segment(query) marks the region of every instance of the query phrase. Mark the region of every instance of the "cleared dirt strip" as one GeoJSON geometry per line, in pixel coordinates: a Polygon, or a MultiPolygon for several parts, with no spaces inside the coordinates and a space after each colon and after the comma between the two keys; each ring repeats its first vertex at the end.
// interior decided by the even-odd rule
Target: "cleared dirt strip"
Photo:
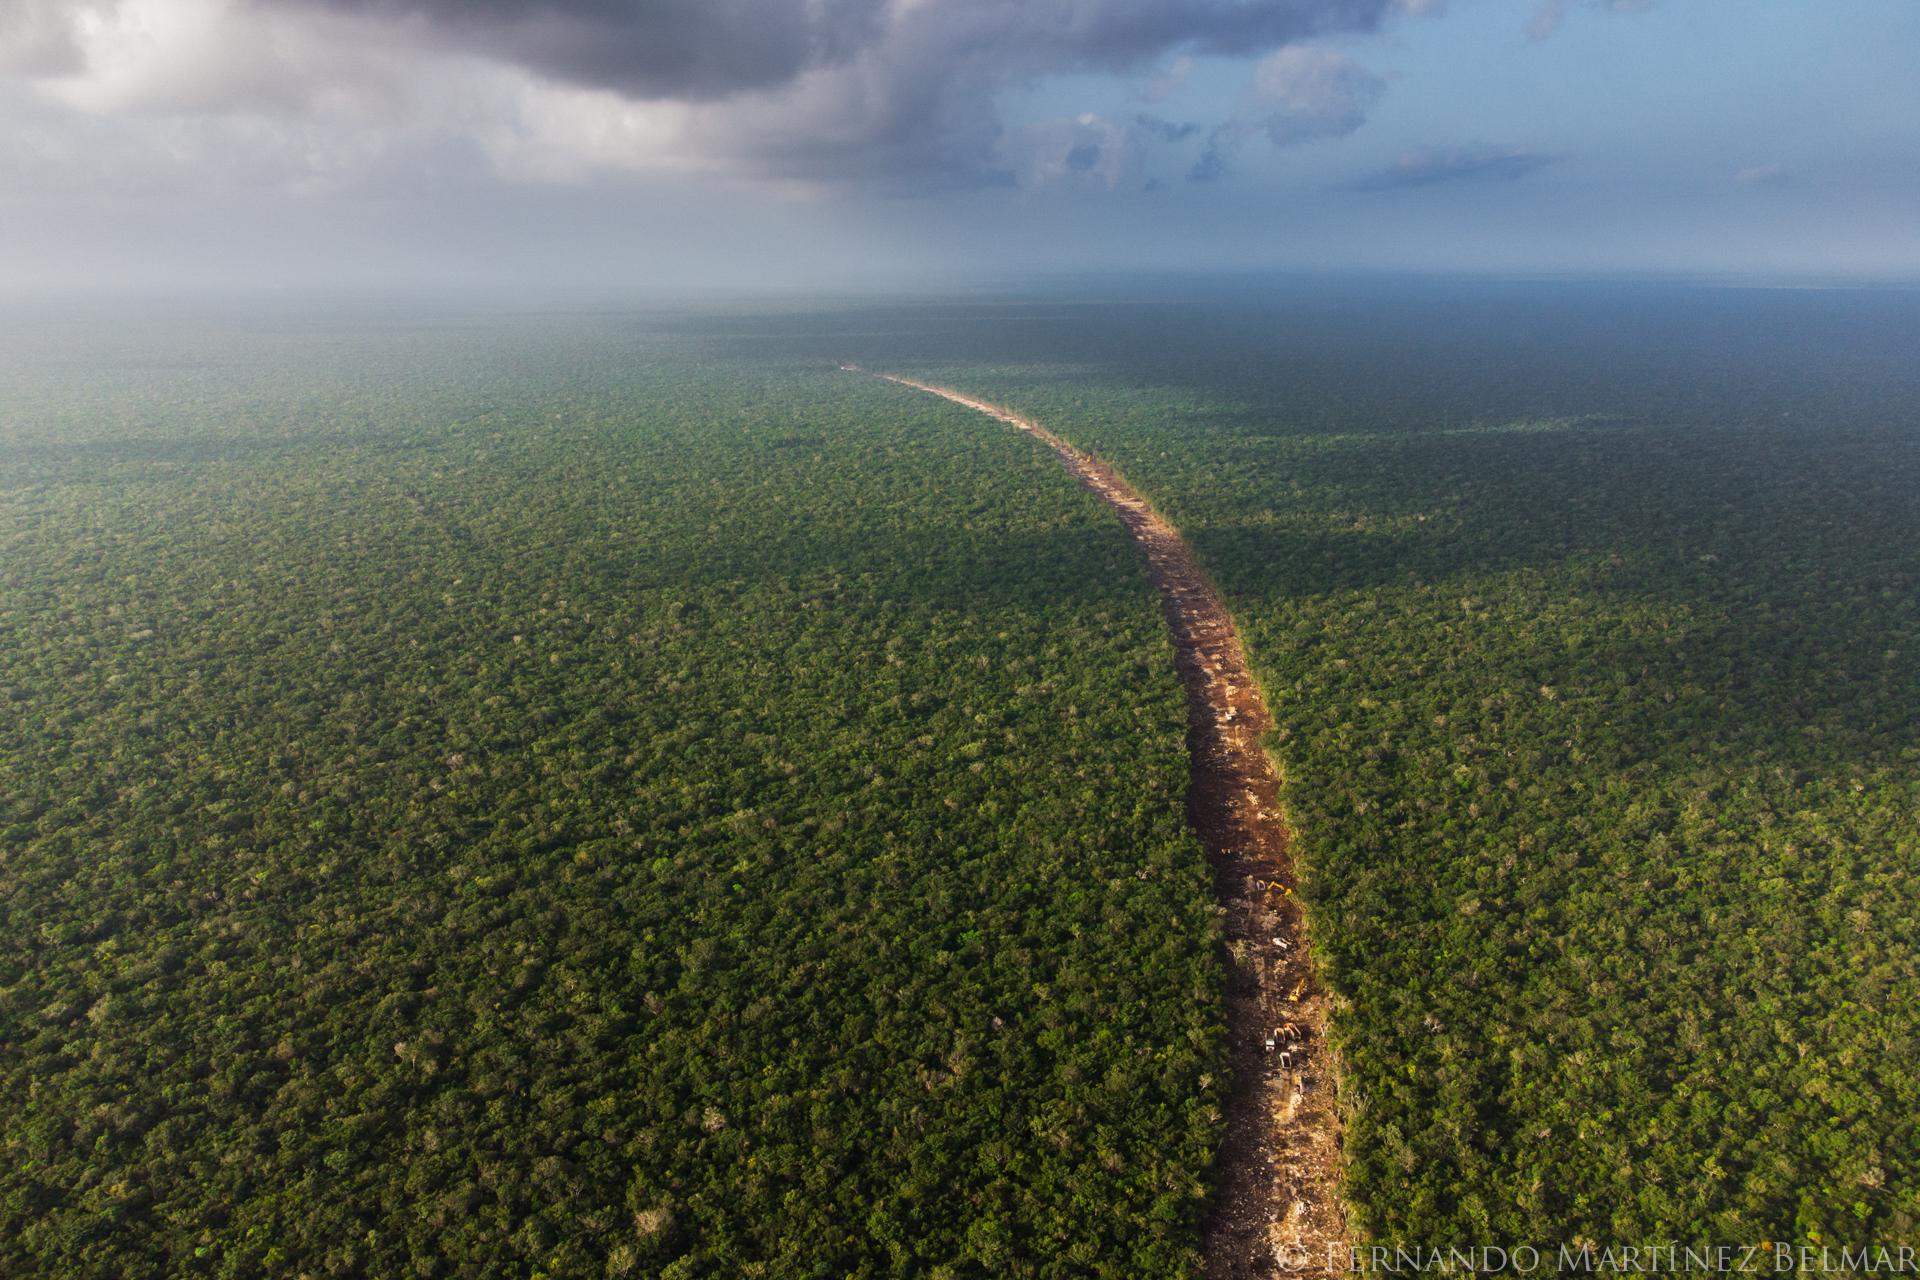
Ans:
{"type": "Polygon", "coordinates": [[[1205,1241],[1209,1275],[1219,1280],[1344,1273],[1345,1222],[1338,1194],[1339,1126],[1331,1059],[1323,1044],[1329,1001],[1313,973],[1278,794],[1279,779],[1261,741],[1272,722],[1227,610],[1177,530],[1111,468],[1027,418],[956,390],[897,375],[870,373],[879,378],[945,398],[1021,430],[1050,446],[1071,474],[1113,507],[1146,555],[1173,635],[1188,704],[1189,818],[1210,857],[1232,957],[1227,992],[1234,1078],[1216,1180],[1218,1196],[1205,1241]]]}

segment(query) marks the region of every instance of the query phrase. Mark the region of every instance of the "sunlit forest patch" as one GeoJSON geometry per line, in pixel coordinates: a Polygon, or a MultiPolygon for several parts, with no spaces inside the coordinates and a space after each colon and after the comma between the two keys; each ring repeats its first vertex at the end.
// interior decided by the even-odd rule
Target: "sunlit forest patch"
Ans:
{"type": "Polygon", "coordinates": [[[1062,312],[1034,367],[981,316],[974,342],[957,350],[868,352],[1017,408],[1113,462],[1180,525],[1229,598],[1269,696],[1322,959],[1340,997],[1349,1193],[1361,1232],[1400,1241],[1699,1239],[1900,1240],[1920,1225],[1920,1013],[1920,676],[1920,390],[1910,358],[1920,319],[1906,296],[1755,297],[1737,313],[1680,290],[1629,297],[1492,288],[1419,290],[1346,311],[1307,298],[1062,312]],[[1098,345],[1114,354],[1075,373],[1043,357],[1098,345]],[[1521,300],[1544,308],[1529,331],[1510,320],[1521,300]]]}

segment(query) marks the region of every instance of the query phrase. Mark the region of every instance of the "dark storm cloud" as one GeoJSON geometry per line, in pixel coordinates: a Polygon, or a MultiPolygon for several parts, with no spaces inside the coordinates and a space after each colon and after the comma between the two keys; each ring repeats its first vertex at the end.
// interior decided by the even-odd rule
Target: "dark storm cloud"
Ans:
{"type": "Polygon", "coordinates": [[[785,84],[811,70],[843,65],[864,54],[890,51],[924,73],[939,76],[996,69],[1015,77],[1061,71],[1131,67],[1169,51],[1227,55],[1257,53],[1320,32],[1372,28],[1391,9],[1393,0],[921,0],[917,3],[894,0],[252,0],[257,7],[320,10],[357,17],[389,18],[440,45],[489,56],[568,83],[614,90],[635,98],[709,99],[785,84]]]}
{"type": "MultiPolygon", "coordinates": [[[[1130,187],[1146,147],[1178,145],[1203,128],[1162,119],[1005,125],[999,108],[1006,93],[1068,74],[1129,74],[1164,64],[1175,82],[1203,55],[1289,55],[1308,36],[1372,29],[1406,2],[1394,0],[0,0],[0,77],[46,78],[45,97],[161,143],[162,155],[208,155],[280,142],[300,181],[349,186],[379,155],[431,137],[465,137],[507,178],[571,182],[599,172],[664,172],[807,187],[841,186],[912,195],[1035,181],[1130,187]]],[[[1236,120],[1234,130],[1330,137],[1353,126],[1328,124],[1320,96],[1344,87],[1309,79],[1284,91],[1258,119],[1236,120]]]]}
{"type": "Polygon", "coordinates": [[[1382,191],[1429,186],[1443,183],[1516,180],[1554,162],[1558,156],[1519,148],[1452,148],[1418,150],[1405,153],[1390,167],[1347,183],[1346,189],[1358,191],[1382,191]]]}
{"type": "Polygon", "coordinates": [[[834,65],[877,42],[884,32],[888,0],[809,0],[805,3],[774,3],[769,0],[254,0],[261,7],[320,10],[356,17],[386,18],[425,31],[434,44],[488,56],[571,84],[613,89],[637,98],[708,99],[783,84],[809,68],[834,65]]]}

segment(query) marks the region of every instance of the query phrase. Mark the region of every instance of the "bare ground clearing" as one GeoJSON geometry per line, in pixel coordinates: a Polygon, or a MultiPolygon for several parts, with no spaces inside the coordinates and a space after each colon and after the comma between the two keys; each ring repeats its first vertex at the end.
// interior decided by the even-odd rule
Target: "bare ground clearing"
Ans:
{"type": "Polygon", "coordinates": [[[1216,1175],[1217,1199],[1206,1237],[1208,1273],[1217,1280],[1344,1273],[1345,1223],[1338,1192],[1340,1130],[1331,1057],[1323,1039],[1330,1002],[1313,969],[1278,792],[1279,778],[1261,742],[1272,722],[1228,611],[1177,530],[1114,470],[1027,418],[961,392],[898,375],[875,373],[876,377],[945,398],[1021,430],[1050,446],[1071,474],[1113,507],[1147,557],[1174,640],[1188,704],[1189,817],[1210,858],[1231,954],[1227,995],[1234,1081],[1216,1175]]]}

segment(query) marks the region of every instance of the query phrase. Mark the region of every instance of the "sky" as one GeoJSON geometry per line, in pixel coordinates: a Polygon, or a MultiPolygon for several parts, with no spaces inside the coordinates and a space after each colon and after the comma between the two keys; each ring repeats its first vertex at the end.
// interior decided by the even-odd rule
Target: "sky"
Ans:
{"type": "Polygon", "coordinates": [[[1101,271],[1375,271],[1914,282],[1920,266],[1920,0],[530,0],[0,0],[0,293],[428,287],[785,290],[991,285],[1101,271]]]}

